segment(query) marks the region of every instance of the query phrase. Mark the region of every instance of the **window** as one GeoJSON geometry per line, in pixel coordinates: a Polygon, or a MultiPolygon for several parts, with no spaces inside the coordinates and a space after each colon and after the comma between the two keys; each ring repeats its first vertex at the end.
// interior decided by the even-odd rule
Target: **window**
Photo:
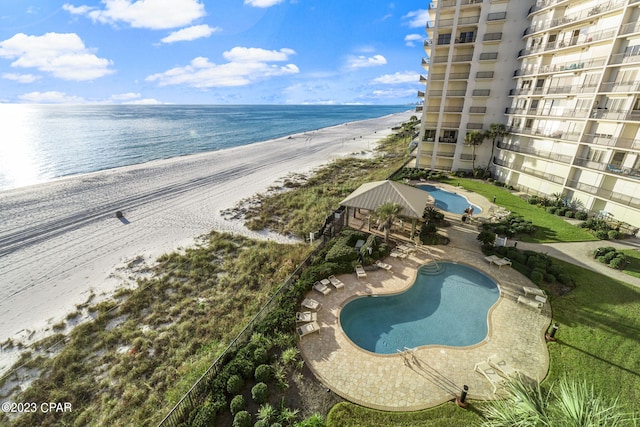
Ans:
{"type": "Polygon", "coordinates": [[[457,138],[457,131],[453,130],[443,130],[442,133],[444,142],[456,142],[457,138]]]}
{"type": "Polygon", "coordinates": [[[594,150],[590,149],[587,158],[591,161],[595,162],[599,162],[599,163],[603,161],[605,155],[605,151],[601,150],[594,150]]]}
{"type": "Polygon", "coordinates": [[[462,43],[467,43],[475,41],[475,34],[472,30],[468,32],[461,32],[457,42],[462,43]]]}
{"type": "Polygon", "coordinates": [[[440,45],[445,45],[450,44],[451,38],[451,33],[447,34],[439,34],[438,37],[437,44],[440,45]]]}
{"type": "Polygon", "coordinates": [[[529,119],[531,118],[527,119],[526,119],[524,127],[526,129],[531,129],[533,125],[533,119],[529,119]]]}
{"type": "Polygon", "coordinates": [[[531,103],[530,108],[532,110],[536,110],[538,107],[539,101],[538,99],[534,99],[530,101],[532,102],[531,103]]]}
{"type": "Polygon", "coordinates": [[[496,52],[493,52],[489,53],[483,53],[481,54],[479,59],[482,60],[493,60],[497,59],[498,55],[498,53],[496,52]]]}
{"type": "Polygon", "coordinates": [[[480,79],[481,78],[493,78],[494,74],[494,72],[492,71],[482,71],[476,73],[476,78],[480,79]]]}
{"type": "Polygon", "coordinates": [[[640,109],[640,97],[638,97],[634,100],[632,110],[635,111],[639,111],[640,109]]]}
{"type": "Polygon", "coordinates": [[[501,20],[505,19],[506,17],[506,12],[495,12],[497,13],[492,13],[488,14],[487,19],[488,21],[501,20]]]}

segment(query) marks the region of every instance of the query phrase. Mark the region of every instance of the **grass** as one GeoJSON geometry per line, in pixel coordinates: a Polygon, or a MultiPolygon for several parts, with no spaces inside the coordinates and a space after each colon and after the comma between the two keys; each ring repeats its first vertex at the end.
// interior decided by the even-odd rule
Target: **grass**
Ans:
{"type": "Polygon", "coordinates": [[[505,188],[481,181],[469,179],[451,177],[441,181],[454,185],[458,183],[467,190],[477,193],[492,201],[494,196],[496,197],[496,204],[532,222],[537,228],[537,232],[531,236],[523,236],[520,240],[535,243],[570,242],[599,240],[589,232],[574,225],[570,224],[560,217],[550,214],[538,207],[530,204],[519,196],[513,194],[505,188]]]}
{"type": "MultiPolygon", "coordinates": [[[[556,381],[565,375],[576,380],[585,380],[598,391],[611,398],[619,397],[627,411],[637,410],[637,403],[640,398],[640,343],[640,289],[598,273],[558,260],[553,260],[574,278],[577,286],[572,292],[560,297],[554,297],[550,300],[554,315],[553,322],[560,324],[556,336],[557,342],[548,344],[550,359],[550,372],[544,383],[556,381]]],[[[351,403],[342,403],[333,408],[328,417],[328,427],[397,425],[407,427],[430,425],[446,426],[477,425],[483,420],[477,413],[483,402],[474,402],[470,405],[473,411],[463,411],[450,402],[428,410],[406,413],[391,413],[367,409],[351,403]]]]}
{"type": "Polygon", "coordinates": [[[628,249],[624,250],[618,250],[627,256],[629,263],[623,270],[623,272],[630,275],[635,277],[640,278],[640,251],[635,249],[628,249]]]}

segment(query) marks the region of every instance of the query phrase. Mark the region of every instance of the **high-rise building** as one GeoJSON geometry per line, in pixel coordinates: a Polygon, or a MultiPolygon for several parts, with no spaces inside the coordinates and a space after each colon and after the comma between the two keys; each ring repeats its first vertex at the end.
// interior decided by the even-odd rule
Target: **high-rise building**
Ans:
{"type": "Polygon", "coordinates": [[[548,0],[544,1],[447,0],[431,3],[423,64],[427,72],[419,146],[416,163],[420,167],[452,171],[490,165],[495,178],[524,192],[541,195],[563,194],[565,198],[582,203],[587,210],[640,227],[640,22],[640,0],[548,0]],[[492,123],[505,124],[508,132],[494,148],[489,139],[474,149],[464,143],[465,134],[472,130],[487,130],[492,123]]]}

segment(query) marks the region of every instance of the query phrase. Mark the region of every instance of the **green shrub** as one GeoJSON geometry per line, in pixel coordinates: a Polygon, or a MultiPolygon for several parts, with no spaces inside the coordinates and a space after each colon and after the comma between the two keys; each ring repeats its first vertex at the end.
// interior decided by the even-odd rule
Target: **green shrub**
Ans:
{"type": "Polygon", "coordinates": [[[341,237],[326,254],[325,259],[328,262],[351,261],[357,259],[357,253],[352,246],[347,246],[347,240],[341,237]]]}
{"type": "Polygon", "coordinates": [[[254,425],[254,427],[269,427],[269,424],[267,420],[258,420],[254,425]]]}
{"type": "Polygon", "coordinates": [[[627,258],[623,255],[624,256],[617,257],[611,260],[610,264],[608,265],[612,268],[621,270],[625,268],[628,263],[628,262],[627,258]]]}
{"type": "Polygon", "coordinates": [[[571,283],[571,277],[569,274],[563,273],[559,275],[558,274],[557,278],[560,283],[566,285],[570,285],[571,283]]]}
{"type": "Polygon", "coordinates": [[[556,278],[553,274],[547,273],[549,274],[544,275],[544,280],[548,283],[552,284],[556,282],[556,278]]]}
{"type": "Polygon", "coordinates": [[[535,196],[528,197],[530,198],[526,201],[530,204],[534,205],[538,204],[540,200],[539,197],[534,195],[535,196]]]}
{"type": "Polygon", "coordinates": [[[556,215],[561,216],[565,216],[565,214],[568,210],[567,208],[564,207],[557,209],[555,212],[556,215]]]}
{"type": "Polygon", "coordinates": [[[489,231],[483,231],[478,234],[477,239],[479,241],[486,247],[492,247],[495,245],[496,233],[489,231]]]}
{"type": "Polygon", "coordinates": [[[607,234],[608,238],[608,239],[613,240],[622,238],[621,237],[621,233],[616,230],[609,230],[607,234]]]}
{"type": "Polygon", "coordinates": [[[255,384],[251,391],[252,398],[257,404],[261,404],[267,401],[268,395],[268,388],[266,384],[262,382],[255,384]]]}
{"type": "Polygon", "coordinates": [[[246,411],[241,411],[236,414],[235,414],[232,426],[235,427],[251,427],[252,423],[250,414],[246,411]]]}
{"type": "Polygon", "coordinates": [[[558,208],[554,206],[550,206],[546,208],[546,211],[551,214],[555,214],[555,213],[558,208]]]}
{"type": "Polygon", "coordinates": [[[585,220],[588,218],[588,214],[586,212],[582,211],[579,211],[575,213],[575,218],[579,220],[585,220]]]}
{"type": "Polygon", "coordinates": [[[232,415],[236,415],[237,413],[246,409],[246,402],[243,396],[241,395],[237,395],[231,400],[230,407],[230,411],[232,415]]]}
{"type": "Polygon", "coordinates": [[[265,364],[261,364],[263,365],[258,366],[255,371],[255,378],[257,382],[267,382],[271,379],[272,375],[272,370],[271,366],[265,364]]]}
{"type": "Polygon", "coordinates": [[[595,233],[596,238],[600,239],[601,240],[607,240],[608,236],[608,232],[604,230],[597,230],[595,233]]]}
{"type": "Polygon", "coordinates": [[[207,427],[213,425],[217,414],[215,406],[211,402],[207,402],[198,409],[196,414],[191,424],[192,427],[207,427]]]}
{"type": "Polygon", "coordinates": [[[604,256],[605,263],[607,264],[609,263],[616,257],[617,253],[616,251],[609,251],[611,252],[607,252],[604,256]]]}
{"type": "Polygon", "coordinates": [[[231,394],[235,394],[239,392],[243,386],[244,385],[244,381],[242,377],[240,375],[234,374],[228,380],[226,386],[227,392],[231,394]]]}
{"type": "Polygon", "coordinates": [[[259,347],[254,350],[253,356],[253,360],[254,360],[256,364],[263,364],[267,362],[268,362],[269,358],[268,351],[263,347],[259,347]]]}
{"type": "Polygon", "coordinates": [[[536,270],[531,273],[530,278],[533,283],[537,285],[541,284],[543,279],[543,273],[537,270],[536,270]]]}
{"type": "Polygon", "coordinates": [[[570,218],[574,218],[575,216],[575,212],[571,210],[567,210],[565,213],[565,217],[570,218]]]}

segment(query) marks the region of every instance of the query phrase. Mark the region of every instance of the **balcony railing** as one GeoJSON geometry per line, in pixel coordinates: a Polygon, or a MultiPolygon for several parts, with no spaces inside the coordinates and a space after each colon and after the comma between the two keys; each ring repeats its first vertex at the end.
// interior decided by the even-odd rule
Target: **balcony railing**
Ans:
{"type": "Polygon", "coordinates": [[[619,53],[611,56],[610,64],[612,65],[616,64],[625,63],[639,62],[640,60],[640,54],[638,53],[633,54],[623,53],[619,53]]]}
{"type": "Polygon", "coordinates": [[[499,32],[495,33],[488,33],[484,35],[483,40],[484,41],[498,41],[502,40],[502,32],[499,32]]]}
{"type": "Polygon", "coordinates": [[[536,169],[523,166],[519,170],[525,174],[533,176],[547,180],[555,183],[562,184],[564,183],[565,177],[552,174],[536,169]]]}
{"type": "Polygon", "coordinates": [[[640,81],[633,81],[631,82],[604,82],[600,87],[599,92],[636,92],[640,91],[640,81]]]}
{"type": "Polygon", "coordinates": [[[640,110],[631,110],[627,109],[621,110],[610,110],[606,109],[596,109],[592,110],[590,117],[592,118],[612,120],[640,120],[640,110]]]}
{"type": "Polygon", "coordinates": [[[575,132],[571,132],[559,130],[551,132],[540,128],[536,129],[530,128],[526,128],[508,127],[507,129],[509,133],[523,134],[525,135],[540,136],[553,139],[558,139],[570,141],[577,141],[580,139],[581,133],[575,132]]]}
{"type": "Polygon", "coordinates": [[[433,73],[435,74],[431,74],[431,77],[432,81],[436,80],[438,81],[443,80],[447,77],[451,80],[466,80],[468,79],[470,74],[468,73],[433,73]]]}
{"type": "Polygon", "coordinates": [[[531,14],[537,11],[564,1],[567,1],[565,0],[538,0],[535,5],[530,8],[528,13],[531,14]]]}
{"type": "Polygon", "coordinates": [[[436,155],[438,157],[453,158],[455,154],[456,153],[450,152],[437,152],[436,155]]]}
{"type": "Polygon", "coordinates": [[[640,208],[640,198],[635,197],[620,193],[581,183],[576,180],[570,180],[565,184],[568,186],[592,195],[624,205],[636,208],[640,208]]]}
{"type": "Polygon", "coordinates": [[[626,24],[625,24],[621,26],[619,34],[622,35],[638,32],[640,32],[640,22],[634,22],[626,24]]]}
{"type": "Polygon", "coordinates": [[[564,163],[570,164],[572,160],[572,156],[559,154],[546,151],[537,150],[529,147],[523,147],[516,144],[506,144],[501,142],[497,144],[497,148],[506,150],[513,151],[524,154],[530,154],[540,158],[547,159],[564,163]]]}
{"type": "MultiPolygon", "coordinates": [[[[441,2],[441,8],[447,8],[454,7],[458,4],[456,0],[446,0],[441,2]]],[[[461,6],[477,4],[481,4],[484,0],[461,0],[460,3],[461,6]]]]}
{"type": "Polygon", "coordinates": [[[454,129],[459,129],[460,125],[460,122],[442,122],[441,124],[441,128],[454,129]]]}
{"type": "Polygon", "coordinates": [[[532,66],[526,66],[515,72],[514,76],[522,76],[546,73],[555,73],[561,71],[565,71],[576,70],[585,68],[598,67],[603,65],[606,63],[607,57],[599,57],[583,62],[577,62],[573,61],[569,62],[554,64],[539,66],[538,65],[532,66]]]}
{"type": "Polygon", "coordinates": [[[479,114],[486,113],[486,107],[470,107],[469,109],[469,113],[472,114],[479,114]]]}
{"type": "Polygon", "coordinates": [[[477,157],[471,154],[461,154],[460,156],[460,160],[465,161],[472,161],[477,157]]]}
{"type": "Polygon", "coordinates": [[[494,77],[494,72],[492,71],[480,71],[476,73],[476,77],[477,79],[492,78],[494,77]]]}
{"type": "Polygon", "coordinates": [[[605,4],[598,4],[594,7],[590,9],[556,18],[550,21],[540,22],[532,25],[528,31],[525,32],[528,34],[543,30],[548,30],[553,27],[565,25],[588,19],[593,19],[593,17],[605,12],[607,12],[624,6],[627,2],[627,0],[612,0],[605,4]]]}
{"type": "Polygon", "coordinates": [[[599,145],[618,148],[625,149],[640,150],[640,139],[636,139],[615,137],[608,135],[585,134],[582,140],[586,143],[591,143],[599,145]]]}
{"type": "Polygon", "coordinates": [[[481,130],[483,127],[483,123],[467,123],[466,128],[466,129],[481,130]]]}
{"type": "Polygon", "coordinates": [[[439,142],[441,143],[445,143],[454,144],[457,142],[456,138],[443,137],[439,137],[439,142]]]}

